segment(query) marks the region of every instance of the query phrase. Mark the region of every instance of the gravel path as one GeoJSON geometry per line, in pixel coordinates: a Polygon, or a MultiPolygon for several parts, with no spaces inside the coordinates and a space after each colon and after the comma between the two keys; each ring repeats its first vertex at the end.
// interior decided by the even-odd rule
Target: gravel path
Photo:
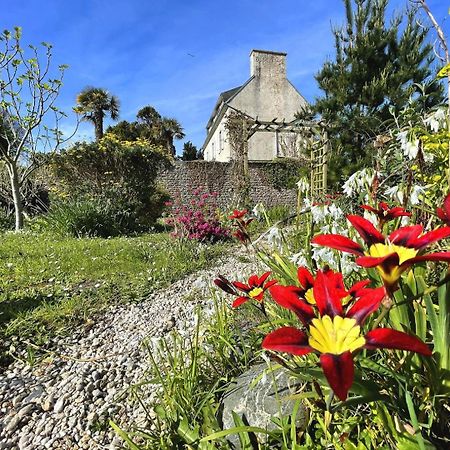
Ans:
{"type": "MultiPolygon", "coordinates": [[[[172,329],[187,333],[193,332],[196,305],[211,306],[212,279],[219,272],[232,279],[242,279],[258,269],[254,263],[243,262],[238,250],[217,262],[214,267],[186,277],[163,290],[156,292],[140,303],[114,307],[96,319],[88,329],[84,327],[74,331],[70,336],[54,341],[52,356],[31,367],[17,360],[0,374],[0,449],[36,450],[45,449],[115,449],[122,448],[120,439],[116,437],[107,424],[108,417],[125,426],[130,423],[138,423],[144,419],[142,410],[130,401],[127,389],[141,379],[144,371],[148,367],[146,354],[141,345],[143,339],[149,337],[162,337],[172,329]]],[[[150,399],[156,392],[149,392],[150,399]]]]}

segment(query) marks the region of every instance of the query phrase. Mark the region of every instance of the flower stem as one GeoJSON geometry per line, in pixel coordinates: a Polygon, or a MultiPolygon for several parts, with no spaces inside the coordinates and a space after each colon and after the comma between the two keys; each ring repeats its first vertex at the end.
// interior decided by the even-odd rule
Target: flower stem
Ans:
{"type": "Polygon", "coordinates": [[[383,309],[382,311],[375,321],[373,325],[373,328],[377,328],[378,326],[388,313],[394,304],[394,303],[393,299],[389,296],[387,296],[383,299],[382,303],[383,309]]]}

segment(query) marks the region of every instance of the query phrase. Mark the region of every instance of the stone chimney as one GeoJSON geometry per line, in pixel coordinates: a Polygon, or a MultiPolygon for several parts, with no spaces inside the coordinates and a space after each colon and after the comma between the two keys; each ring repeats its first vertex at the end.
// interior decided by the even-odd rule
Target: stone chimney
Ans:
{"type": "Polygon", "coordinates": [[[270,78],[282,79],[286,78],[286,53],[262,50],[252,50],[250,56],[250,60],[251,76],[265,78],[270,78]]]}

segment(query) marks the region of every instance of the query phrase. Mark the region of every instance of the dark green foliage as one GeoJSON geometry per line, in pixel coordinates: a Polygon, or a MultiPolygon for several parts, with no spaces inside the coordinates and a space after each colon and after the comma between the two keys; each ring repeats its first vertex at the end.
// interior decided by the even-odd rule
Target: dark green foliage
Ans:
{"type": "Polygon", "coordinates": [[[164,151],[143,141],[129,142],[118,141],[114,136],[108,135],[97,143],[80,143],[52,158],[51,167],[55,184],[53,204],[47,219],[50,227],[75,235],[112,236],[148,230],[155,222],[162,212],[164,201],[168,199],[157,187],[155,181],[159,167],[168,162],[164,151]]]}
{"type": "Polygon", "coordinates": [[[146,133],[145,132],[145,125],[135,122],[121,121],[115,125],[110,126],[106,129],[106,133],[110,134],[114,134],[119,140],[124,141],[135,141],[140,138],[144,138],[146,133]]]}
{"type": "Polygon", "coordinates": [[[347,22],[343,27],[334,30],[336,53],[335,61],[327,61],[316,76],[319,86],[325,94],[315,102],[314,109],[329,125],[329,135],[335,152],[329,166],[331,170],[331,182],[338,181],[339,177],[347,176],[364,165],[371,165],[373,150],[370,145],[376,135],[384,132],[392,119],[392,111],[398,112],[407,105],[412,96],[414,108],[420,111],[425,110],[443,100],[441,86],[429,79],[433,57],[432,45],[426,43],[427,30],[417,23],[413,9],[402,15],[395,15],[389,22],[386,18],[386,10],[389,0],[344,0],[346,10],[347,22]]]}
{"type": "Polygon", "coordinates": [[[307,175],[308,170],[303,163],[295,159],[289,159],[275,159],[269,164],[263,165],[263,170],[266,174],[269,181],[274,188],[278,190],[287,189],[292,189],[296,188],[296,184],[301,177],[307,175]]]}
{"type": "Polygon", "coordinates": [[[152,144],[165,147],[167,151],[170,155],[175,155],[175,148],[173,143],[174,139],[181,139],[185,136],[181,124],[175,119],[161,116],[157,110],[151,106],[145,106],[139,110],[136,116],[138,121],[131,122],[123,121],[114,126],[109,126],[106,133],[113,134],[121,140],[134,141],[138,139],[143,139],[152,144]]]}
{"type": "Polygon", "coordinates": [[[75,110],[82,115],[82,119],[91,122],[95,128],[95,136],[97,141],[103,137],[103,123],[105,115],[108,114],[113,120],[117,120],[119,116],[119,101],[117,97],[108,93],[105,89],[92,87],[86,87],[77,97],[77,105],[75,110]]]}
{"type": "Polygon", "coordinates": [[[201,150],[198,150],[196,146],[190,141],[188,141],[184,143],[183,148],[183,152],[181,158],[183,161],[187,161],[203,159],[203,155],[201,150]]]}

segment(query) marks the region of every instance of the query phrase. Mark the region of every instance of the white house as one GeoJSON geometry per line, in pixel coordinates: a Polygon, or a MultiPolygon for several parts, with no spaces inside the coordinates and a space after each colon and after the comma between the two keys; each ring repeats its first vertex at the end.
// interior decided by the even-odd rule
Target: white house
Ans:
{"type": "MultiPolygon", "coordinates": [[[[251,77],[241,86],[224,92],[220,94],[206,128],[207,136],[203,146],[204,160],[227,162],[232,158],[232,150],[227,138],[227,133],[225,125],[228,113],[232,110],[236,110],[261,121],[271,121],[275,119],[279,122],[289,122],[295,119],[295,114],[306,106],[307,102],[286,77],[286,53],[261,50],[252,50],[250,57],[250,71],[251,77]]],[[[297,138],[293,133],[285,132],[257,132],[248,140],[248,161],[266,161],[285,156],[296,156],[297,146],[297,138]]]]}

